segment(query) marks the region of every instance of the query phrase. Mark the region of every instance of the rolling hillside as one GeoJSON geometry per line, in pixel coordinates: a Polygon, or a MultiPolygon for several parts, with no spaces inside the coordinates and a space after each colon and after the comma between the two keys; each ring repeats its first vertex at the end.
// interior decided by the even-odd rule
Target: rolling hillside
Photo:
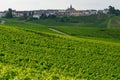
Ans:
{"type": "MultiPolygon", "coordinates": [[[[99,39],[100,40],[96,40],[93,38],[89,39],[89,38],[83,38],[85,37],[80,38],[69,36],[61,35],[48,29],[48,27],[44,25],[40,25],[35,23],[29,23],[31,22],[26,23],[22,22],[17,22],[16,24],[13,20],[13,24],[12,22],[8,22],[4,25],[0,25],[0,79],[5,80],[13,79],[24,80],[119,80],[120,78],[120,48],[120,43],[116,42],[107,41],[99,39]]],[[[69,33],[69,31],[72,33],[76,32],[74,31],[71,32],[71,28],[67,28],[69,33]]],[[[100,35],[100,33],[99,33],[95,35],[100,35]]],[[[106,38],[106,36],[104,33],[102,36],[102,38],[104,34],[106,38]]],[[[120,39],[116,37],[115,39],[120,39]]],[[[84,34],[80,34],[83,36],[84,34]]],[[[62,28],[59,29],[63,30],[62,28]]],[[[87,37],[86,34],[86,32],[85,35],[87,37]]]]}
{"type": "Polygon", "coordinates": [[[81,25],[75,26],[77,25],[70,26],[66,25],[65,27],[65,25],[61,26],[63,25],[59,26],[50,26],[50,28],[55,29],[59,31],[63,32],[69,35],[78,37],[87,38],[98,39],[99,41],[99,39],[103,40],[119,42],[120,40],[120,16],[111,16],[113,17],[108,16],[104,19],[103,17],[102,19],[100,15],[101,20],[100,18],[99,20],[99,16],[88,16],[87,19],[85,15],[85,17],[83,16],[84,17],[79,19],[81,19],[81,22],[79,24],[81,25]],[[92,17],[93,21],[91,19],[92,17]],[[82,23],[83,22],[85,23],[82,23]]]}
{"type": "Polygon", "coordinates": [[[102,40],[111,41],[116,42],[120,42],[120,28],[102,28],[88,27],[77,27],[63,26],[59,26],[55,27],[52,27],[50,28],[55,29],[65,33],[69,35],[78,37],[83,38],[93,39],[102,40]]]}

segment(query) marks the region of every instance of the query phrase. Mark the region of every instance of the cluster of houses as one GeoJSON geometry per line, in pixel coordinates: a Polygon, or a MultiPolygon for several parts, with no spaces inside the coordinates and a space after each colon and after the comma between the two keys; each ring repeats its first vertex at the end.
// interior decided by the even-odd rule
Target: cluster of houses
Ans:
{"type": "MultiPolygon", "coordinates": [[[[60,16],[60,17],[63,16],[80,16],[89,15],[101,13],[106,14],[109,12],[109,9],[99,10],[77,10],[72,7],[72,5],[69,5],[71,6],[67,9],[66,10],[62,9],[64,10],[60,9],[54,10],[56,9],[52,10],[53,9],[44,10],[38,10],[24,11],[19,11],[13,10],[12,13],[14,17],[23,17],[24,15],[29,16],[33,16],[31,17],[40,19],[40,17],[44,14],[47,16],[51,15],[60,16]]],[[[0,12],[0,17],[5,17],[5,16],[7,12],[8,11],[3,11],[5,12],[0,12]]]]}

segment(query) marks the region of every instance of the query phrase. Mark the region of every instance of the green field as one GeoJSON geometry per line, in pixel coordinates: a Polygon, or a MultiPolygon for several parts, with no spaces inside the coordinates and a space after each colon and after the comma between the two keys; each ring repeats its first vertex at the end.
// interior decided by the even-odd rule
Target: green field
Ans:
{"type": "MultiPolygon", "coordinates": [[[[5,19],[6,23],[2,25],[0,25],[0,80],[120,80],[120,29],[118,28],[108,28],[107,25],[104,28],[99,26],[100,27],[94,27],[96,26],[90,27],[91,26],[81,27],[80,25],[76,25],[76,23],[71,23],[71,25],[68,25],[68,23],[60,23],[62,22],[55,23],[54,21],[45,25],[46,20],[42,22],[36,21],[24,21],[16,19],[5,19]],[[65,35],[49,30],[49,28],[53,28],[68,34],[69,36],[65,35]]],[[[112,22],[116,20],[112,19],[113,20],[109,22],[109,25],[112,25],[112,22]]],[[[83,23],[87,25],[92,23],[83,23]]],[[[102,21],[101,24],[105,22],[108,22],[106,21],[102,21]]],[[[119,19],[116,22],[118,23],[119,19]]],[[[97,24],[98,22],[94,23],[97,24]]]]}
{"type": "Polygon", "coordinates": [[[70,36],[74,36],[82,38],[94,39],[101,40],[99,39],[104,40],[105,40],[117,42],[120,42],[120,28],[102,28],[88,27],[76,27],[62,26],[59,26],[55,27],[50,27],[52,28],[60,31],[70,35],[70,36]]]}
{"type": "MultiPolygon", "coordinates": [[[[82,18],[81,22],[79,22],[79,25],[75,26],[77,25],[71,26],[68,25],[64,26],[60,25],[62,26],[49,26],[52,28],[58,30],[67,34],[71,36],[74,36],[84,38],[89,38],[89,39],[93,38],[91,39],[104,40],[118,42],[120,41],[120,18],[119,16],[113,17],[109,17],[105,19],[104,18],[105,16],[106,18],[105,14],[102,19],[101,17],[99,18],[101,18],[100,21],[98,17],[100,16],[97,16],[92,16],[87,18],[85,17],[82,18]],[[93,20],[90,19],[92,18],[93,20]],[[88,23],[89,22],[91,23],[88,23]]],[[[77,20],[81,21],[78,19],[77,19],[77,20]]]]}

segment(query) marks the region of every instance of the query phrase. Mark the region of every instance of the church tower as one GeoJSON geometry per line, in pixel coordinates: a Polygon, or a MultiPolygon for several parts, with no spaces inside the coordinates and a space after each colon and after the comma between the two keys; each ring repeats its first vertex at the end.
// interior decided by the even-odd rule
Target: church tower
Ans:
{"type": "Polygon", "coordinates": [[[70,7],[66,10],[71,11],[75,11],[75,10],[72,6],[71,4],[70,7]]]}
{"type": "Polygon", "coordinates": [[[70,9],[73,9],[72,6],[73,5],[70,5],[70,9]]]}

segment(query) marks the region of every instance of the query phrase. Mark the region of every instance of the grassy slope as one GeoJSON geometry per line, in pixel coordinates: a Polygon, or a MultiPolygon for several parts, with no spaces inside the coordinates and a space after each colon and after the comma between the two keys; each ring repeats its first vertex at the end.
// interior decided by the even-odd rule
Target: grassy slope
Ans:
{"type": "Polygon", "coordinates": [[[38,31],[43,32],[55,33],[51,31],[44,25],[38,24],[29,22],[16,19],[5,19],[6,23],[4,24],[6,25],[17,28],[22,29],[26,29],[38,31]]]}
{"type": "MultiPolygon", "coordinates": [[[[115,16],[113,17],[109,17],[109,20],[108,17],[105,21],[103,18],[103,21],[100,21],[99,18],[97,20],[93,19],[95,20],[90,22],[94,22],[90,24],[88,23],[84,23],[82,26],[82,24],[78,26],[52,26],[52,28],[59,30],[70,35],[79,37],[90,38],[96,39],[100,40],[99,39],[103,40],[118,41],[119,43],[120,39],[120,18],[119,16],[115,16]]],[[[86,18],[85,20],[87,21],[86,18]]],[[[88,21],[89,23],[89,20],[88,21]]]]}
{"type": "Polygon", "coordinates": [[[11,26],[6,26],[0,25],[0,78],[3,79],[15,79],[13,78],[20,79],[33,79],[37,80],[44,79],[50,80],[49,79],[55,80],[57,79],[66,80],[70,80],[74,79],[77,80],[81,79],[104,80],[112,80],[112,79],[116,80],[120,79],[120,57],[120,48],[119,50],[120,44],[116,43],[101,41],[89,39],[70,37],[68,37],[55,34],[51,34],[40,32],[33,31],[24,29],[24,30],[14,28],[11,26]]]}
{"type": "Polygon", "coordinates": [[[120,28],[101,28],[87,27],[72,27],[64,26],[61,26],[57,27],[51,27],[53,28],[61,31],[70,35],[80,37],[94,39],[102,40],[115,41],[119,42],[120,40],[120,28]]]}
{"type": "Polygon", "coordinates": [[[120,17],[118,16],[111,18],[111,22],[108,27],[109,28],[120,28],[120,17]]]}
{"type": "MultiPolygon", "coordinates": [[[[118,41],[118,43],[120,39],[119,35],[120,37],[119,31],[120,33],[120,31],[119,27],[118,29],[110,29],[112,28],[108,29],[100,27],[96,27],[92,25],[94,24],[84,23],[86,24],[81,24],[81,26],[79,26],[79,27],[74,24],[75,25],[71,24],[74,26],[70,26],[65,23],[61,23],[57,24],[59,23],[53,24],[56,23],[52,20],[53,21],[49,20],[43,20],[28,22],[28,21],[26,22],[18,20],[13,19],[9,20],[10,19],[6,20],[6,24],[4,25],[9,25],[9,26],[18,28],[23,29],[28,29],[33,31],[44,32],[53,33],[57,34],[56,33],[48,29],[48,27],[51,27],[51,26],[50,25],[54,24],[54,26],[52,26],[52,28],[54,28],[66,33],[71,35],[74,36],[93,39],[97,39],[112,41],[110,40],[114,41],[118,41]],[[67,25],[65,26],[57,26],[59,25],[67,25]],[[45,25],[40,25],[43,24],[45,25]],[[83,26],[85,27],[80,27],[83,26]],[[46,22],[46,26],[45,24],[46,22]]],[[[98,26],[99,26],[98,23],[93,23],[96,24],[98,26]]],[[[102,24],[101,22],[100,26],[102,24]]]]}

